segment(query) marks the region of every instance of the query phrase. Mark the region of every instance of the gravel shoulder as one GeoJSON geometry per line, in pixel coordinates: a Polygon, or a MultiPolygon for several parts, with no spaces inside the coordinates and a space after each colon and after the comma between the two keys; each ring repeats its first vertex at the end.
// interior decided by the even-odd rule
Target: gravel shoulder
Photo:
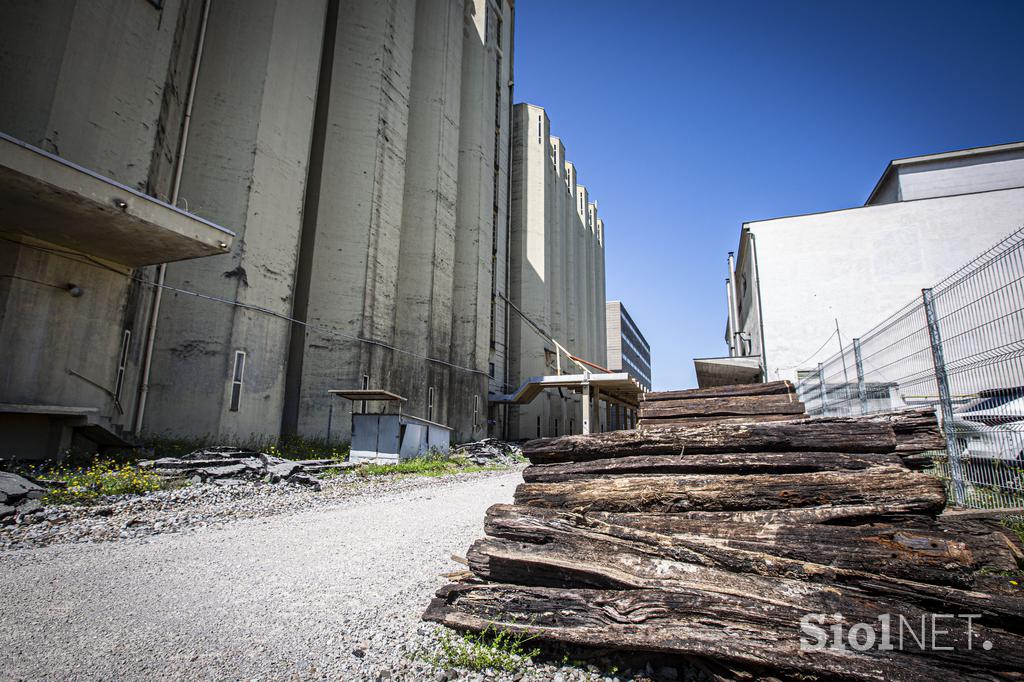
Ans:
{"type": "Polygon", "coordinates": [[[109,512],[82,514],[2,531],[0,558],[0,593],[14,597],[0,622],[0,670],[5,680],[322,679],[346,680],[413,679],[436,674],[414,663],[413,651],[432,645],[438,629],[418,620],[436,588],[446,581],[440,575],[460,568],[449,555],[460,554],[481,534],[485,508],[510,499],[522,476],[516,471],[380,481],[329,481],[322,493],[281,489],[274,494],[224,488],[211,498],[201,489],[170,491],[111,505],[109,512]],[[169,499],[172,494],[197,500],[169,499]]]}

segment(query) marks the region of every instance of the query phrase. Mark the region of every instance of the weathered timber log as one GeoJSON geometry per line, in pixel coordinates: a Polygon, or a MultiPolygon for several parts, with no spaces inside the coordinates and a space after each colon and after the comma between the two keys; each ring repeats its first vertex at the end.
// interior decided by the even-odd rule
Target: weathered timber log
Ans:
{"type": "Polygon", "coordinates": [[[768,510],[729,511],[693,511],[668,514],[637,512],[588,512],[588,516],[604,515],[610,519],[622,515],[651,517],[652,522],[668,523],[675,519],[701,520],[711,523],[793,523],[843,525],[857,525],[876,522],[890,522],[917,514],[917,502],[890,501],[883,504],[824,505],[811,507],[768,510]]]}
{"type": "Polygon", "coordinates": [[[801,631],[801,619],[810,614],[828,614],[822,624],[823,643],[831,644],[832,614],[842,614],[844,636],[851,623],[867,623],[881,637],[880,619],[888,614],[898,622],[901,615],[908,624],[930,623],[930,614],[895,599],[863,599],[843,589],[800,582],[762,579],[756,589],[735,590],[732,584],[704,588],[608,590],[532,587],[503,584],[452,584],[440,589],[423,618],[462,630],[481,631],[494,626],[562,643],[701,656],[767,667],[787,675],[813,675],[823,679],[929,682],[939,679],[988,680],[1018,679],[1024,664],[1024,638],[975,619],[971,624],[957,617],[939,620],[938,644],[952,649],[920,649],[907,633],[903,646],[884,651],[875,646],[861,652],[848,646],[801,650],[801,636],[810,644],[818,642],[817,632],[801,631]],[[981,641],[991,641],[991,648],[983,653],[979,648],[981,641]]]}
{"type": "Polygon", "coordinates": [[[778,421],[791,421],[798,416],[790,414],[768,414],[763,415],[718,416],[670,417],[647,418],[639,419],[637,423],[638,428],[644,428],[653,426],[678,425],[696,425],[710,423],[744,423],[778,421]]]}
{"type": "Polygon", "coordinates": [[[525,482],[556,482],[614,475],[661,474],[751,474],[794,473],[821,471],[860,470],[875,466],[903,466],[902,459],[894,453],[783,452],[752,452],[741,453],[662,455],[623,457],[578,462],[532,465],[524,470],[523,475],[525,482]]]}
{"type": "Polygon", "coordinates": [[[748,396],[657,401],[649,403],[641,403],[638,414],[640,418],[700,417],[717,416],[770,415],[801,415],[805,413],[804,405],[791,394],[748,396]]]}
{"type": "Polygon", "coordinates": [[[628,431],[615,431],[584,436],[576,435],[530,440],[523,447],[523,453],[535,464],[603,459],[611,457],[645,455],[677,455],[681,453],[710,453],[776,451],[818,451],[887,453],[896,450],[897,442],[892,425],[884,422],[823,419],[759,423],[678,425],[654,427],[628,431]]]}
{"type": "Polygon", "coordinates": [[[516,503],[583,512],[587,511],[636,512],[643,511],[671,513],[695,510],[722,511],[765,510],[829,505],[876,504],[882,505],[899,504],[921,513],[939,513],[945,505],[946,499],[942,483],[937,478],[896,467],[883,466],[857,471],[835,471],[772,475],[653,475],[617,476],[553,483],[526,483],[519,485],[514,495],[516,503]]]}
{"type": "Polygon", "coordinates": [[[909,453],[918,453],[935,450],[945,450],[946,446],[945,438],[942,432],[938,427],[938,422],[934,408],[916,408],[897,412],[871,416],[866,418],[890,424],[893,428],[897,441],[897,451],[909,453]]]}
{"type": "MultiPolygon", "coordinates": [[[[583,556],[594,543],[617,546],[637,557],[677,560],[730,571],[815,581],[861,583],[864,574],[877,573],[879,580],[891,578],[972,589],[980,570],[1009,571],[1017,569],[1017,554],[1002,531],[978,525],[969,532],[952,533],[929,516],[916,530],[884,523],[855,526],[834,526],[782,523],[740,523],[727,524],[669,517],[669,524],[650,519],[652,515],[620,514],[614,522],[598,516],[525,506],[493,505],[486,514],[485,531],[494,538],[567,548],[583,556]]],[[[515,582],[508,577],[480,576],[501,582],[515,582]]]]}
{"type": "Polygon", "coordinates": [[[649,392],[643,395],[643,402],[650,402],[666,400],[683,400],[719,397],[754,396],[789,394],[796,393],[792,383],[788,381],[778,381],[769,383],[733,385],[700,389],[691,389],[674,391],[654,392],[649,392]]]}
{"type": "Polygon", "coordinates": [[[895,599],[922,609],[945,613],[951,610],[973,613],[1009,632],[1024,634],[1024,600],[1015,595],[994,595],[952,586],[918,582],[896,577],[770,556],[761,553],[736,551],[729,557],[721,551],[712,553],[748,570],[721,569],[711,556],[697,552],[682,544],[673,554],[690,556],[689,560],[675,558],[646,545],[618,540],[585,539],[556,533],[557,540],[546,545],[495,538],[477,540],[467,554],[475,577],[492,582],[547,587],[621,589],[693,589],[717,592],[724,590],[761,595],[766,581],[791,590],[841,587],[852,597],[868,599],[886,598],[895,599]]]}
{"type": "Polygon", "coordinates": [[[647,426],[631,431],[617,431],[585,436],[565,436],[532,440],[524,445],[523,452],[534,463],[581,461],[619,456],[670,454],[678,454],[682,451],[712,453],[750,451],[783,451],[900,452],[902,456],[945,447],[933,411],[914,410],[868,417],[837,417],[809,418],[763,423],[708,423],[647,426]]]}

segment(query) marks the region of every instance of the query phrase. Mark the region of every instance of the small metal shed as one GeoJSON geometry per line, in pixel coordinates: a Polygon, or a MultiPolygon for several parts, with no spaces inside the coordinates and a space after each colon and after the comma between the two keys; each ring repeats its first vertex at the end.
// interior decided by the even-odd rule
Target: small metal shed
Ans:
{"type": "Polygon", "coordinates": [[[375,462],[394,463],[425,454],[430,449],[445,453],[449,453],[452,429],[448,426],[403,413],[402,408],[407,399],[388,391],[368,389],[332,389],[329,394],[353,401],[350,462],[375,462]],[[379,402],[397,405],[397,413],[377,413],[357,412],[356,403],[379,402]]]}

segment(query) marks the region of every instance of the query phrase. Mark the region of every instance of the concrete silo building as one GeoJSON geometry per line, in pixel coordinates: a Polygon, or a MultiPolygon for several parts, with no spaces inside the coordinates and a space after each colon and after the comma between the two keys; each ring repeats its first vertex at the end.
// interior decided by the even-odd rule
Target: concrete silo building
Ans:
{"type": "MultiPolygon", "coordinates": [[[[551,124],[543,108],[530,104],[517,104],[514,113],[512,160],[511,226],[508,291],[498,291],[497,297],[507,301],[506,309],[508,329],[507,346],[495,353],[494,369],[507,372],[503,381],[492,380],[492,394],[508,393],[530,378],[564,373],[570,363],[565,351],[591,364],[595,371],[606,365],[604,262],[604,225],[586,187],[578,183],[576,166],[566,160],[566,149],[560,138],[551,136],[551,124]]],[[[529,438],[582,432],[583,417],[580,397],[570,390],[548,390],[528,403],[506,405],[497,420],[506,419],[501,432],[510,438],[529,438]]],[[[592,419],[592,431],[601,431],[607,426],[605,405],[599,401],[592,419]]]]}
{"type": "MultiPolygon", "coordinates": [[[[7,367],[0,404],[43,412],[35,442],[66,447],[71,432],[127,442],[144,433],[235,439],[285,434],[347,440],[352,405],[329,396],[328,389],[379,388],[408,398],[404,412],[452,427],[457,442],[493,435],[516,438],[583,430],[580,397],[547,389],[534,403],[508,406],[498,399],[532,376],[556,373],[567,352],[597,368],[605,364],[604,224],[541,107],[512,104],[513,0],[161,0],[6,2],[0,12],[1,131],[13,147],[100,175],[124,205],[102,206],[94,230],[46,236],[47,221],[29,216],[16,225],[3,223],[0,338],[17,359],[7,367]],[[51,302],[51,274],[87,293],[51,302]],[[146,206],[161,215],[144,217],[118,241],[111,230],[146,206]],[[70,255],[31,250],[32,239],[71,251],[70,255]],[[44,365],[48,374],[36,389],[32,373],[44,365]],[[59,276],[47,264],[63,258],[59,276]]],[[[0,425],[21,430],[28,417],[7,417],[0,406],[0,425]]],[[[594,431],[605,427],[605,412],[595,408],[586,423],[594,431]]]]}

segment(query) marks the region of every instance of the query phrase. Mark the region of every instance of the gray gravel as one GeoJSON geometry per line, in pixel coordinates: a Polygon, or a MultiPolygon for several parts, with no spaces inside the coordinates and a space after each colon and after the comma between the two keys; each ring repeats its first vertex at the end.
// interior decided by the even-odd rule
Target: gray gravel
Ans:
{"type": "MultiPolygon", "coordinates": [[[[420,616],[436,588],[447,582],[440,574],[461,569],[449,556],[462,554],[481,533],[485,508],[494,503],[510,501],[521,474],[503,472],[367,482],[331,481],[323,493],[282,490],[273,495],[205,486],[173,492],[196,500],[169,502],[170,493],[116,503],[109,515],[50,519],[47,539],[26,539],[35,526],[4,530],[6,542],[23,548],[0,551],[0,593],[7,597],[4,617],[0,621],[0,677],[12,680],[230,680],[517,679],[513,676],[431,670],[415,652],[433,649],[440,628],[420,622],[420,616]],[[198,523],[171,525],[172,533],[153,528],[156,518],[206,518],[198,523]],[[112,532],[134,516],[148,520],[135,525],[136,538],[112,532]],[[62,535],[60,528],[91,528],[98,523],[100,530],[62,535]]],[[[539,665],[526,671],[526,679],[612,679],[576,669],[539,665]]]]}

